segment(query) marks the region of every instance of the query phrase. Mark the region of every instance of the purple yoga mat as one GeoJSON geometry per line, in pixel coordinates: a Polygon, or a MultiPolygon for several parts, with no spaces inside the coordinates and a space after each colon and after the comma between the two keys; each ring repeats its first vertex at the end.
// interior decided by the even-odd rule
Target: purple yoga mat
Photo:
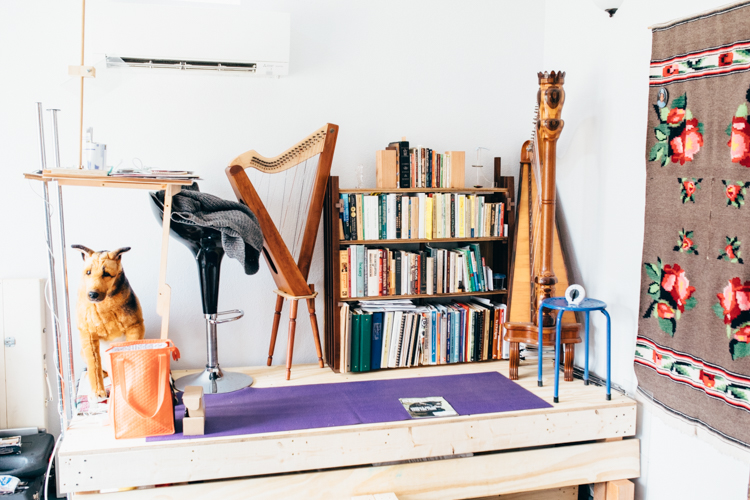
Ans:
{"type": "Polygon", "coordinates": [[[268,388],[248,388],[228,394],[206,395],[205,436],[182,436],[183,405],[176,406],[176,434],[147,438],[147,442],[262,433],[407,420],[411,419],[398,398],[444,397],[459,415],[466,415],[546,408],[552,405],[497,372],[450,375],[416,378],[292,386],[268,388]]]}

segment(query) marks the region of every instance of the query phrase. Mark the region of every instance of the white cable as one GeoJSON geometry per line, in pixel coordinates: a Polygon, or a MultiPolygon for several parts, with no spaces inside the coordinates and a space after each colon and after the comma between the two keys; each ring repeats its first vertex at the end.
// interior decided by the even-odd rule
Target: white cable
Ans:
{"type": "Polygon", "coordinates": [[[63,436],[62,432],[61,432],[53,448],[52,454],[49,460],[48,466],[46,471],[44,485],[44,499],[48,500],[48,485],[49,477],[52,465],[55,458],[57,448],[63,436]]]}

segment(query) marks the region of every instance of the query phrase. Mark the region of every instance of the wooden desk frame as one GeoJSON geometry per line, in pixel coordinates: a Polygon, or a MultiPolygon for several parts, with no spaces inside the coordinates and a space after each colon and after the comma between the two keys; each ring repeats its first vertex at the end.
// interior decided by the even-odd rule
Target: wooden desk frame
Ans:
{"type": "Polygon", "coordinates": [[[49,278],[52,290],[52,299],[51,304],[53,315],[64,324],[65,332],[60,332],[59,324],[53,320],[53,332],[55,344],[55,361],[61,377],[55,377],[61,413],[61,434],[65,435],[68,425],[72,421],[76,395],[70,307],[67,267],[64,213],[62,186],[74,186],[155,190],[165,190],[165,205],[164,210],[157,307],[157,313],[162,317],[161,338],[166,339],[168,335],[171,291],[166,281],[166,274],[172,202],[172,198],[183,186],[192,184],[193,180],[127,178],[96,175],[89,176],[78,173],[70,176],[60,175],[42,175],[34,173],[28,173],[23,175],[28,180],[42,181],[49,266],[49,278]],[[49,185],[52,181],[57,185],[58,237],[62,255],[62,269],[59,273],[56,267],[55,246],[52,229],[53,225],[51,211],[52,206],[49,194],[49,185]],[[58,273],[63,283],[63,316],[61,317],[57,299],[57,281],[58,273]]]}
{"type": "MultiPolygon", "coordinates": [[[[543,490],[639,477],[640,471],[639,441],[634,438],[636,427],[636,401],[616,393],[606,402],[604,389],[577,381],[565,383],[566,399],[550,408],[509,412],[222,437],[149,442],[144,439],[115,440],[109,427],[87,417],[75,417],[60,450],[58,472],[62,491],[70,493],[170,483],[167,487],[80,496],[89,500],[202,499],[243,499],[252,492],[252,499],[281,498],[330,499],[394,492],[398,499],[454,499],[543,490]],[[414,459],[457,456],[470,453],[474,456],[410,463],[414,459]]],[[[255,378],[254,388],[496,371],[507,374],[507,361],[336,374],[314,364],[298,366],[294,380],[286,381],[284,366],[239,369],[255,378]]],[[[554,392],[550,378],[543,388],[536,385],[536,363],[522,363],[519,384],[551,403],[554,392]]]]}

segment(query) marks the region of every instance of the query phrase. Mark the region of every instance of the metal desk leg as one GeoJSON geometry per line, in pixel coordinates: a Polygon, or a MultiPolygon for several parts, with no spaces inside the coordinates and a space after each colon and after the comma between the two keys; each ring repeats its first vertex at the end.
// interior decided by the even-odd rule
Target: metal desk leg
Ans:
{"type": "Polygon", "coordinates": [[[589,311],[585,311],[585,356],[584,379],[584,385],[589,385],[589,311]]]}
{"type": "MultiPolygon", "coordinates": [[[[558,395],[559,391],[559,368],[561,349],[561,332],[562,318],[564,310],[560,309],[557,316],[556,327],[555,352],[555,362],[554,385],[554,397],[553,402],[558,403],[559,401],[558,395]]],[[[542,350],[540,344],[539,354],[541,360],[542,357],[542,350]]]]}
{"type": "Polygon", "coordinates": [[[539,352],[538,367],[538,386],[541,387],[543,386],[542,374],[543,372],[542,359],[543,333],[543,311],[544,307],[542,304],[539,309],[538,326],[538,348],[539,352]]]}
{"type": "Polygon", "coordinates": [[[75,386],[75,373],[72,336],[68,277],[64,217],[62,187],[57,182],[58,195],[59,234],[62,254],[62,275],[64,288],[63,301],[63,310],[65,314],[65,338],[64,347],[67,352],[67,369],[65,373],[69,404],[67,410],[67,417],[72,420],[72,413],[75,402],[76,387],[75,386]]]}
{"type": "Polygon", "coordinates": [[[601,309],[602,313],[606,316],[607,322],[607,369],[606,392],[606,400],[611,400],[611,337],[611,318],[606,309],[601,309]]]}

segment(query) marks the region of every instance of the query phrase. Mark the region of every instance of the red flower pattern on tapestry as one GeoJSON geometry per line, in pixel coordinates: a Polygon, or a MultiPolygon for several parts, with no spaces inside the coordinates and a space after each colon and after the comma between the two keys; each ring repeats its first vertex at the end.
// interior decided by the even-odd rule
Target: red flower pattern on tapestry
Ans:
{"type": "Polygon", "coordinates": [[[732,52],[728,52],[726,53],[722,53],[719,57],[719,67],[731,65],[734,58],[734,54],[732,52]]]}
{"type": "Polygon", "coordinates": [[[677,124],[681,122],[685,117],[685,110],[678,108],[672,108],[667,116],[667,123],[672,124],[677,124]]]}
{"type": "Polygon", "coordinates": [[[689,285],[689,281],[685,274],[685,270],[681,269],[678,264],[674,264],[674,266],[664,265],[663,277],[661,285],[663,289],[670,293],[676,304],[680,312],[685,312],[685,304],[690,298],[695,290],[695,287],[689,285]]]}
{"type": "Polygon", "coordinates": [[[744,311],[750,311],[750,280],[743,284],[739,276],[731,279],[725,287],[723,293],[717,294],[719,303],[723,310],[724,323],[729,324],[735,319],[744,311]]]}
{"type": "Polygon", "coordinates": [[[730,138],[727,144],[731,149],[730,153],[732,162],[741,164],[746,167],[750,167],[750,125],[745,117],[734,116],[732,120],[730,134],[730,138]]]}
{"type": "Polygon", "coordinates": [[[673,65],[665,66],[663,69],[662,76],[667,77],[675,74],[679,74],[679,65],[677,64],[671,64],[673,65]]]}
{"type": "Polygon", "coordinates": [[[700,370],[699,375],[699,377],[702,382],[705,386],[709,388],[713,388],[715,385],[715,375],[708,373],[707,374],[704,370],[700,370]]]}
{"type": "Polygon", "coordinates": [[[742,342],[748,342],[748,338],[750,338],[750,326],[746,326],[741,328],[735,332],[734,337],[737,341],[742,342]]]}
{"type": "Polygon", "coordinates": [[[686,180],[682,182],[686,193],[688,197],[692,197],[695,192],[696,192],[696,188],[695,183],[691,180],[686,180]]]}
{"type": "Polygon", "coordinates": [[[673,152],[672,157],[672,161],[684,165],[686,161],[692,161],[696,153],[700,150],[703,145],[703,137],[698,128],[698,119],[685,120],[686,125],[684,131],[678,136],[673,138],[670,144],[673,152]]]}

